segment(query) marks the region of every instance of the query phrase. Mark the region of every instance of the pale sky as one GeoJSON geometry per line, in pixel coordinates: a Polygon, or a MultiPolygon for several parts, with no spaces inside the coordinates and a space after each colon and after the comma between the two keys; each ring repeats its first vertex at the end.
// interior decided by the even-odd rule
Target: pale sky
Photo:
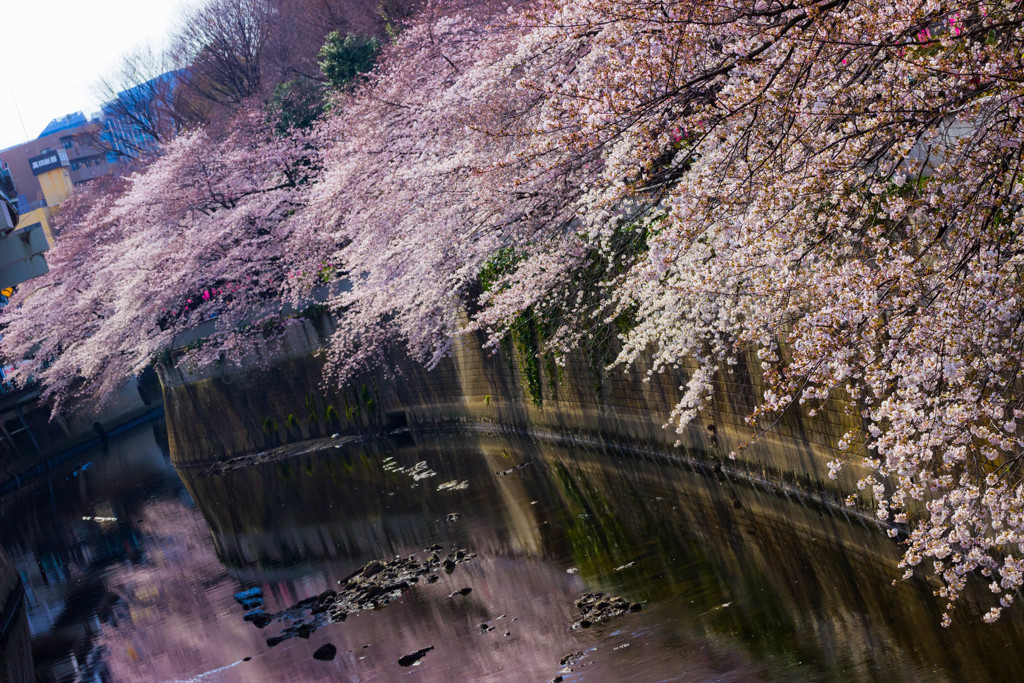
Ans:
{"type": "Polygon", "coordinates": [[[136,46],[149,44],[155,50],[164,46],[183,8],[194,3],[186,0],[0,0],[0,150],[37,137],[51,120],[79,110],[88,115],[99,110],[99,104],[92,91],[97,81],[115,69],[121,56],[136,46]]]}

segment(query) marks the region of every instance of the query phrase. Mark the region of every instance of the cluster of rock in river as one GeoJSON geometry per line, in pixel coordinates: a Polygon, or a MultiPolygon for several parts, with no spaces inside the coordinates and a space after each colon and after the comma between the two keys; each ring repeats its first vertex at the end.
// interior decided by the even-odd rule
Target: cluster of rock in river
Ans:
{"type": "MultiPolygon", "coordinates": [[[[642,605],[638,603],[632,603],[624,598],[617,596],[608,596],[602,592],[584,594],[575,603],[576,607],[580,610],[581,616],[571,625],[571,629],[588,628],[595,624],[609,621],[628,612],[636,612],[642,610],[642,605]]],[[[573,672],[572,667],[580,662],[586,655],[581,651],[565,654],[559,663],[562,668],[549,683],[560,683],[564,680],[563,675],[573,672]]]]}
{"type": "MultiPolygon", "coordinates": [[[[348,615],[364,610],[380,608],[401,597],[411,586],[420,582],[433,583],[438,581],[440,572],[452,573],[457,565],[475,558],[475,554],[464,549],[454,550],[443,557],[439,554],[443,547],[435,544],[425,551],[430,554],[421,561],[414,555],[390,560],[373,560],[339,581],[339,590],[328,590],[300,601],[276,613],[265,612],[262,589],[252,588],[235,594],[235,598],[247,611],[243,618],[261,629],[275,622],[290,621],[290,625],[266,640],[268,646],[272,647],[293,637],[308,638],[318,629],[330,623],[345,621],[348,615]]],[[[586,628],[641,609],[640,603],[633,603],[621,597],[597,593],[586,593],[575,602],[581,616],[570,626],[574,629],[586,628]]],[[[429,646],[399,658],[398,664],[411,667],[435,647],[429,646]]],[[[583,653],[575,652],[564,656],[559,664],[564,668],[553,681],[562,681],[561,674],[571,672],[570,667],[583,657],[583,653]]],[[[326,661],[334,659],[338,650],[333,644],[327,643],[318,648],[313,655],[315,659],[326,661]]],[[[450,594],[451,599],[469,595],[471,589],[467,587],[450,594]]],[[[493,631],[494,627],[484,622],[481,626],[481,632],[493,631]]]]}
{"type": "Polygon", "coordinates": [[[603,623],[628,612],[639,612],[642,608],[641,603],[633,603],[621,597],[616,596],[612,597],[599,592],[585,594],[574,603],[581,613],[581,617],[571,625],[571,629],[588,628],[596,623],[603,623]]]}
{"type": "MultiPolygon", "coordinates": [[[[235,598],[247,611],[243,618],[261,629],[274,622],[291,621],[290,625],[276,635],[267,638],[267,644],[272,647],[293,637],[308,638],[318,629],[330,623],[341,622],[355,612],[382,607],[399,598],[412,586],[422,579],[426,584],[438,581],[438,572],[452,573],[457,565],[471,560],[476,555],[464,549],[456,550],[443,557],[439,554],[442,549],[438,544],[426,549],[429,554],[422,562],[415,555],[391,560],[373,560],[339,581],[339,590],[329,590],[298,602],[284,610],[274,613],[264,611],[262,592],[258,587],[235,594],[235,598]]],[[[314,656],[318,659],[332,659],[337,650],[332,644],[329,649],[321,647],[314,656]]],[[[470,590],[464,589],[456,593],[464,595],[470,590]]]]}

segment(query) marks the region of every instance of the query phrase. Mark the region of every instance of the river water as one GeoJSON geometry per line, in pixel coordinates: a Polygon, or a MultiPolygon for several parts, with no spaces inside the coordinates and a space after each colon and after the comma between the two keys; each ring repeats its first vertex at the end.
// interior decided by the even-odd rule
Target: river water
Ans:
{"type": "Polygon", "coordinates": [[[1024,619],[1018,610],[989,627],[968,600],[949,629],[939,627],[939,606],[925,577],[892,585],[899,548],[875,527],[808,500],[757,487],[720,472],[702,473],[663,459],[470,434],[400,437],[363,444],[328,443],[283,457],[264,456],[218,468],[174,470],[160,426],[143,427],[34,479],[3,502],[0,542],[20,569],[25,584],[37,673],[41,681],[552,681],[597,681],[1020,680],[1024,671],[1024,619]],[[583,615],[576,602],[589,592],[607,604],[620,597],[636,611],[583,615]],[[331,644],[333,659],[315,659],[313,654],[331,644]],[[255,597],[246,607],[234,596],[244,591],[255,597]],[[319,596],[322,612],[301,601],[319,596]],[[368,576],[342,581],[364,566],[368,576]],[[396,567],[408,572],[387,582],[396,567]]]}

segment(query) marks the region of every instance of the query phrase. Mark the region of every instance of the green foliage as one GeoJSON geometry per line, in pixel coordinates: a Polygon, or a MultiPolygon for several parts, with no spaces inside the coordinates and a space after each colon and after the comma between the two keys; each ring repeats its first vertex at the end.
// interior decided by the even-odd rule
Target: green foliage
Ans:
{"type": "Polygon", "coordinates": [[[377,9],[377,13],[384,22],[384,27],[385,33],[390,41],[394,42],[401,33],[403,29],[404,20],[408,20],[410,11],[415,5],[411,3],[396,2],[393,0],[379,0],[377,9]]]}
{"type": "Polygon", "coordinates": [[[524,254],[518,253],[510,247],[506,247],[495,252],[487,261],[482,268],[478,276],[482,291],[490,292],[501,279],[514,272],[520,262],[525,258],[524,254]]]}
{"type": "Polygon", "coordinates": [[[278,429],[276,422],[273,418],[269,417],[265,417],[263,421],[262,426],[264,433],[268,434],[276,433],[278,429]]]}
{"type": "Polygon", "coordinates": [[[275,129],[279,134],[284,135],[295,129],[309,129],[325,111],[324,93],[320,85],[308,79],[301,78],[286,81],[277,85],[267,105],[267,111],[274,123],[275,129]]]}
{"type": "Polygon", "coordinates": [[[312,394],[307,394],[305,398],[305,403],[307,410],[307,415],[311,425],[319,422],[317,413],[315,400],[312,394]]]}
{"type": "Polygon", "coordinates": [[[372,416],[376,407],[376,402],[374,397],[376,393],[376,388],[372,393],[369,386],[362,383],[360,391],[360,400],[362,404],[366,408],[367,414],[372,416]]]}
{"type": "Polygon", "coordinates": [[[337,267],[329,264],[324,264],[321,269],[317,272],[317,276],[323,284],[327,284],[331,282],[331,280],[335,278],[339,271],[337,267]]]}
{"type": "Polygon", "coordinates": [[[548,381],[548,386],[551,399],[557,399],[558,382],[563,378],[563,372],[562,367],[557,364],[555,356],[549,353],[544,355],[545,371],[548,381]]]}
{"type": "Polygon", "coordinates": [[[351,86],[360,75],[370,71],[374,66],[381,42],[375,37],[368,37],[349,34],[343,38],[336,30],[328,35],[318,54],[318,63],[322,72],[332,87],[342,89],[351,86]]]}
{"type": "Polygon", "coordinates": [[[345,407],[345,411],[346,419],[351,423],[360,413],[360,409],[358,404],[350,405],[346,399],[345,407]]]}
{"type": "MultiPolygon", "coordinates": [[[[517,351],[521,361],[520,368],[524,388],[534,404],[540,408],[542,403],[538,332],[531,308],[514,319],[508,334],[501,339],[501,350],[511,372],[514,366],[513,361],[514,355],[517,351]]],[[[513,273],[525,256],[510,247],[506,247],[494,252],[481,269],[478,278],[482,292],[499,291],[501,281],[513,273]]]]}
{"type": "Polygon", "coordinates": [[[613,321],[613,325],[620,336],[626,336],[637,326],[637,307],[634,305],[622,311],[613,321]]]}
{"type": "Polygon", "coordinates": [[[314,322],[318,321],[324,315],[331,311],[328,305],[321,303],[313,303],[303,309],[300,316],[314,322]]]}
{"type": "Polygon", "coordinates": [[[299,424],[297,419],[294,414],[289,414],[285,421],[287,425],[290,429],[299,429],[299,424]]]}
{"type": "Polygon", "coordinates": [[[507,369],[511,375],[514,371],[514,349],[511,334],[505,334],[500,341],[500,349],[502,356],[505,360],[507,369]]]}
{"type": "MultiPolygon", "coordinates": [[[[594,390],[600,398],[605,364],[609,363],[610,348],[617,333],[622,334],[636,326],[635,313],[631,312],[618,316],[611,325],[592,323],[607,304],[607,283],[614,282],[647,253],[649,237],[659,231],[666,215],[659,213],[635,216],[624,222],[601,248],[594,248],[572,274],[559,295],[547,301],[539,317],[535,307],[526,310],[511,323],[508,335],[501,340],[501,351],[512,367],[513,354],[520,356],[523,386],[537,407],[541,405],[542,365],[548,380],[550,397],[555,397],[564,370],[558,365],[556,355],[546,351],[546,340],[553,339],[563,325],[585,325],[587,332],[581,340],[595,377],[594,390]]],[[[505,287],[504,280],[515,273],[526,254],[507,247],[494,252],[479,271],[478,280],[482,292],[497,292],[505,287]]]]}
{"type": "Polygon", "coordinates": [[[520,356],[522,381],[527,392],[535,406],[541,407],[542,403],[539,341],[537,328],[532,313],[529,311],[517,317],[510,330],[513,343],[520,356]]]}
{"type": "MultiPolygon", "coordinates": [[[[543,338],[549,338],[555,327],[554,321],[546,320],[538,322],[532,307],[518,316],[511,324],[508,335],[501,340],[502,351],[512,368],[513,351],[518,352],[521,361],[520,368],[524,388],[534,404],[540,408],[542,404],[541,347],[543,338]]],[[[478,278],[481,290],[485,292],[497,291],[503,287],[502,280],[515,272],[518,266],[525,259],[525,254],[516,251],[509,246],[494,252],[481,269],[478,278]]],[[[561,375],[551,355],[544,358],[547,367],[552,395],[555,391],[557,378],[561,375]]]]}
{"type": "Polygon", "coordinates": [[[334,421],[339,419],[339,415],[336,409],[333,405],[328,405],[325,410],[324,414],[325,420],[329,422],[334,421]]]}

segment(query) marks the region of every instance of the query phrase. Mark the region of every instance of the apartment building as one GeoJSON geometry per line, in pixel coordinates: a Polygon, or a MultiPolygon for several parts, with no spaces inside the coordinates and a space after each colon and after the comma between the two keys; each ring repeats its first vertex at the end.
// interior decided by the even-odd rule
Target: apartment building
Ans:
{"type": "Polygon", "coordinates": [[[55,156],[67,170],[72,185],[78,185],[100,176],[113,172],[117,162],[117,154],[102,149],[100,137],[104,131],[104,123],[99,117],[87,118],[81,111],[50,121],[38,138],[0,151],[0,159],[6,166],[17,192],[18,209],[22,214],[50,205],[47,200],[47,192],[42,181],[46,176],[40,164],[55,156]]]}

